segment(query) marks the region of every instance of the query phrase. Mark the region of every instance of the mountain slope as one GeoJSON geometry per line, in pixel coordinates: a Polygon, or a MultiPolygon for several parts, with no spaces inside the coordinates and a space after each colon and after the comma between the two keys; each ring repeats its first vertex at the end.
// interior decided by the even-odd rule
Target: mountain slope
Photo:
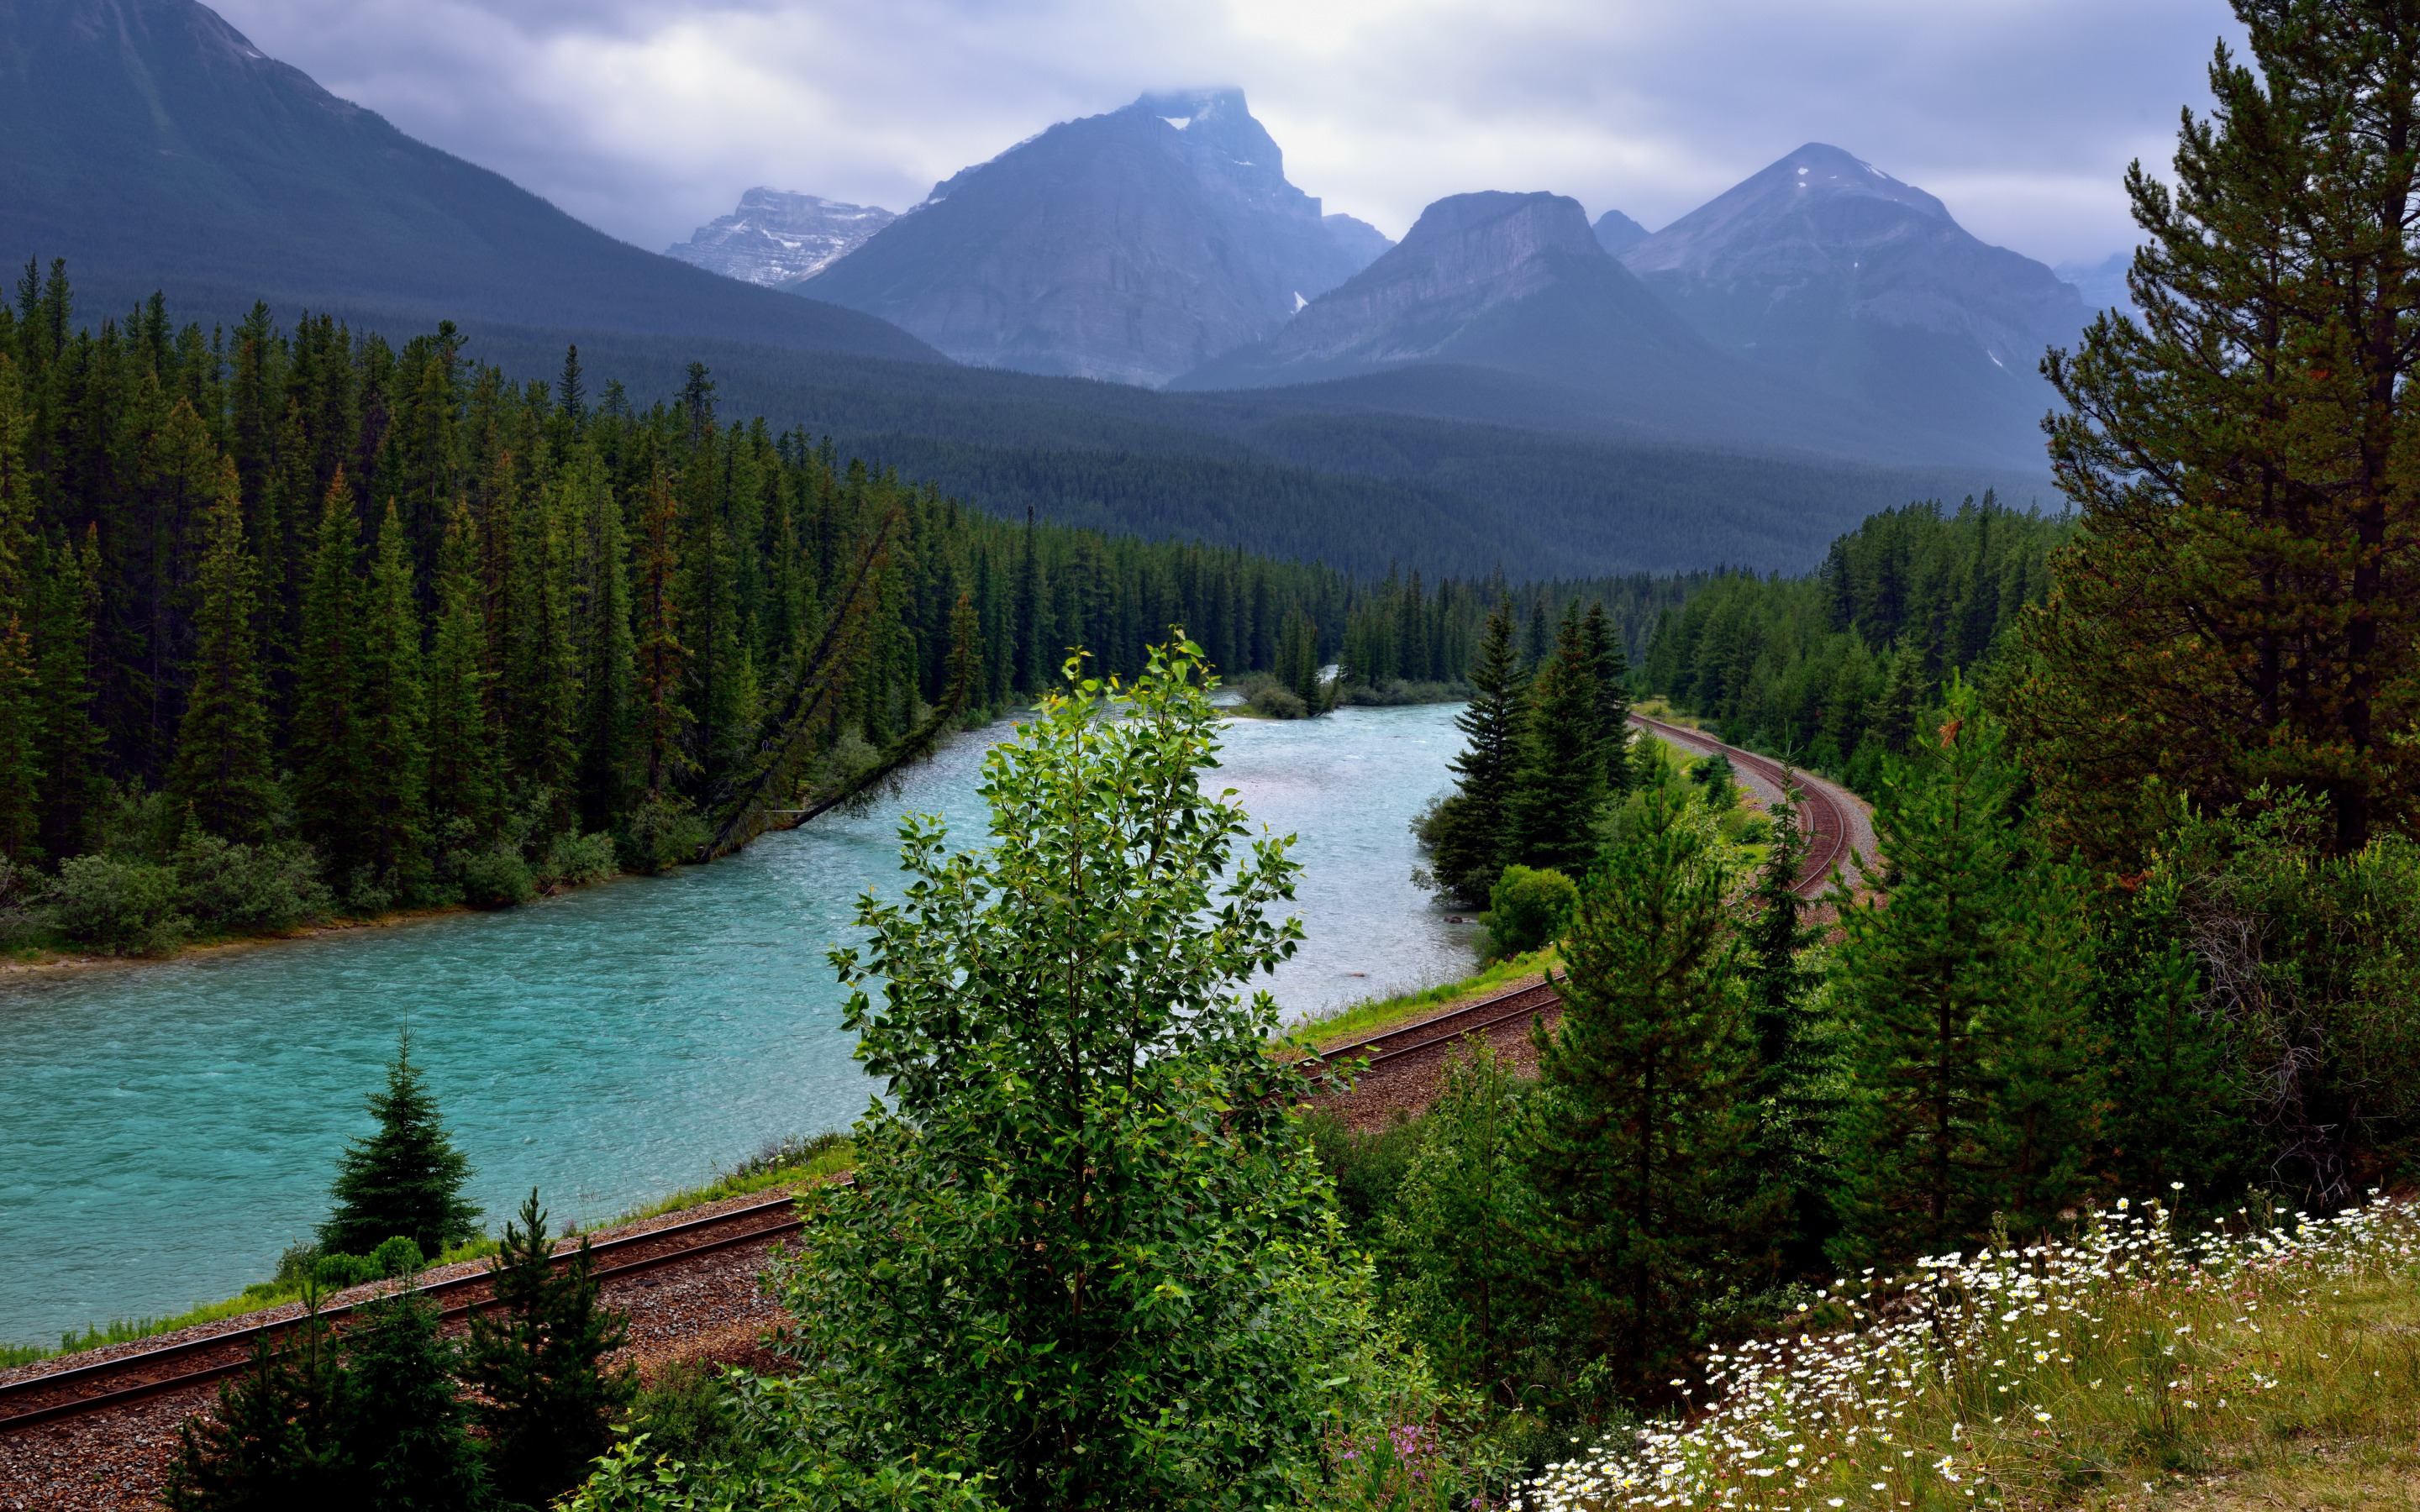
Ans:
{"type": "Polygon", "coordinates": [[[1350,277],[1385,244],[1373,228],[1346,217],[1323,217],[1319,202],[1284,180],[1280,149],[1249,112],[1240,90],[1143,97],[1124,110],[1062,124],[937,186],[929,199],[818,275],[792,287],[893,321],[959,361],[1032,372],[1156,384],[1278,329],[1300,304],[1350,277]]]}
{"type": "Polygon", "coordinates": [[[190,0],[0,0],[0,257],[67,257],[89,301],[118,309],[163,286],[187,314],[225,317],[257,299],[408,322],[481,316],[535,326],[583,326],[733,338],[773,346],[932,362],[939,357],[917,340],[864,315],[739,284],[613,240],[492,173],[403,135],[377,115],[331,95],[299,70],[267,57],[214,12],[190,0]]]}
{"type": "Polygon", "coordinates": [[[1954,442],[1920,431],[1895,429],[1854,404],[1804,389],[1790,378],[1719,352],[1602,248],[1577,203],[1559,194],[1488,193],[1451,196],[1429,207],[1401,244],[1352,279],[1309,304],[1275,337],[1208,363],[1171,386],[1192,391],[1309,384],[1419,372],[1431,396],[1425,403],[1373,399],[1362,407],[1654,440],[1793,447],[1909,462],[1955,455],[1954,442]],[[1517,376],[1519,388],[1547,390],[1512,399],[1492,393],[1517,376]]]}
{"type": "Polygon", "coordinates": [[[725,276],[770,287],[810,277],[863,243],[897,216],[885,208],[828,201],[816,195],[755,187],[744,192],[736,211],[697,229],[689,240],[665,249],[665,255],[725,276]]]}
{"type": "Polygon", "coordinates": [[[1617,255],[1651,235],[1643,225],[1617,209],[1607,209],[1593,224],[1592,229],[1598,242],[1606,252],[1617,255]]]}
{"type": "Polygon", "coordinates": [[[2071,341],[2086,319],[2082,301],[2045,266],[1972,237],[1931,194],[1898,181],[1836,147],[1810,143],[1621,254],[1621,260],[1716,347],[1882,413],[1899,424],[1958,438],[1989,455],[2040,457],[2038,421],[2056,401],[2036,370],[2045,346],[2071,341]]]}

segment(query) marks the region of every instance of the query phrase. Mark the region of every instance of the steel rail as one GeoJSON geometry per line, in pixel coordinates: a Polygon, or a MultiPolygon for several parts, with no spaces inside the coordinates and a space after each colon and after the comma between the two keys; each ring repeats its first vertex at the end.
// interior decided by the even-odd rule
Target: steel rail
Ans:
{"type": "MultiPolygon", "coordinates": [[[[249,1368],[252,1343],[283,1336],[310,1320],[301,1317],[278,1319],[0,1385],[0,1432],[119,1405],[177,1389],[213,1382],[249,1368]],[[240,1345],[242,1356],[111,1389],[10,1412],[8,1402],[93,1383],[240,1345]]],[[[802,1224],[795,1215],[795,1196],[785,1196],[677,1225],[591,1243],[590,1257],[603,1257],[790,1209],[782,1219],[735,1234],[696,1240],[666,1252],[597,1267],[593,1274],[601,1282],[799,1231],[802,1224]]],[[[411,1288],[414,1295],[438,1299],[490,1284],[493,1271],[479,1271],[411,1288]]],[[[465,1317],[493,1301],[489,1296],[440,1306],[441,1322],[465,1317]]],[[[318,1318],[333,1324],[351,1317],[375,1298],[322,1311],[318,1318]]],[[[576,1245],[556,1251],[550,1260],[559,1266],[570,1264],[581,1252],[576,1245]]]]}
{"type": "Polygon", "coordinates": [[[1753,772],[1799,798],[1799,823],[1811,842],[1793,890],[1809,899],[1821,895],[1849,851],[1849,825],[1838,800],[1825,786],[1781,763],[1732,746],[1700,731],[1634,714],[1630,721],[1652,733],[1708,750],[1724,752],[1735,766],[1753,772]]]}

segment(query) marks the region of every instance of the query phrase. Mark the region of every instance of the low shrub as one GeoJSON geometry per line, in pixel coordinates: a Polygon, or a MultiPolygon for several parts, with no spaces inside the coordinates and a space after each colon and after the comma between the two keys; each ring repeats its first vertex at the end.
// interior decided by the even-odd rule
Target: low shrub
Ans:
{"type": "Polygon", "coordinates": [[[1578,902],[1575,883],[1559,872],[1514,865],[1507,867],[1490,892],[1491,910],[1487,917],[1489,957],[1501,959],[1539,949],[1560,938],[1578,902]]]}
{"type": "Polygon", "coordinates": [[[376,1274],[380,1277],[395,1277],[411,1274],[425,1268],[425,1259],[417,1243],[411,1237],[398,1235],[384,1241],[372,1253],[368,1259],[376,1274]]]}
{"type": "Polygon", "coordinates": [[[211,930],[240,933],[279,933],[325,918],[334,905],[334,892],[319,879],[318,859],[308,845],[285,841],[255,847],[194,829],[179,845],[173,858],[185,907],[199,925],[211,930]]]}
{"type": "Polygon", "coordinates": [[[631,1412],[629,1431],[645,1434],[647,1453],[690,1463],[703,1462],[732,1439],[732,1404],[719,1380],[719,1368],[698,1361],[678,1361],[668,1365],[644,1388],[631,1412]]]}
{"type": "Polygon", "coordinates": [[[51,917],[38,903],[47,883],[38,872],[18,865],[0,856],[0,951],[32,943],[52,929],[51,917]]]}
{"type": "Polygon", "coordinates": [[[1411,681],[1391,679],[1382,684],[1348,686],[1341,690],[1339,702],[1350,705],[1383,707],[1467,702],[1473,691],[1467,683],[1411,681]]]}
{"type": "Polygon", "coordinates": [[[1299,719],[1307,717],[1311,712],[1307,704],[1295,692],[1280,684],[1272,682],[1256,693],[1247,707],[1265,717],[1280,719],[1299,719]]]}
{"type": "Polygon", "coordinates": [[[183,890],[173,869],[97,854],[68,859],[41,900],[55,928],[71,940],[128,954],[165,953],[176,949],[193,930],[193,920],[180,911],[183,890]]]}
{"type": "Polygon", "coordinates": [[[632,870],[647,873],[660,872],[672,866],[694,860],[710,838],[706,825],[685,800],[677,796],[652,793],[632,810],[628,823],[627,853],[632,870]]]}
{"type": "Polygon", "coordinates": [[[526,903],[537,896],[537,884],[529,865],[515,850],[500,846],[485,851],[459,854],[455,869],[465,903],[478,908],[506,908],[526,903]]]}
{"type": "Polygon", "coordinates": [[[583,886],[613,876],[621,870],[612,836],[599,832],[585,835],[566,834],[554,838],[535,870],[535,881],[546,889],[583,886]]]}

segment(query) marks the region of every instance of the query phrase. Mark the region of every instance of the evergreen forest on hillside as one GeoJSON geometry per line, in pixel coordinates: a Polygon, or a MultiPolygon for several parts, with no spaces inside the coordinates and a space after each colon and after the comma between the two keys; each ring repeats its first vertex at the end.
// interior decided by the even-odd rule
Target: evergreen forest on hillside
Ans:
{"type": "Polygon", "coordinates": [[[509,904],[540,888],[706,857],[744,843],[776,816],[837,804],[927,749],[950,724],[1037,692],[1069,646],[1093,647],[1100,671],[1133,673],[1147,638],[1183,623],[1231,670],[1270,667],[1290,621],[1341,631],[1357,600],[1337,573],[1211,548],[1001,521],[839,455],[830,443],[719,416],[710,376],[693,366],[680,402],[636,411],[613,381],[592,393],[573,352],[553,385],[518,384],[463,356],[450,326],[396,346],[315,316],[283,333],[264,307],[233,331],[175,326],[162,302],[79,330],[64,267],[29,267],[0,317],[0,914],[21,935],[45,916],[68,937],[122,949],[163,949],[188,931],[275,930],[320,914],[456,901],[509,904]]]}

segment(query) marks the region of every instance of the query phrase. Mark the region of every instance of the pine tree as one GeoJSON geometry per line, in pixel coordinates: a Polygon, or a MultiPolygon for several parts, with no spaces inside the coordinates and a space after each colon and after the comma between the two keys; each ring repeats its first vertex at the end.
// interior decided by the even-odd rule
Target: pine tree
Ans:
{"type": "Polygon", "coordinates": [[[507,1221],[503,1245],[492,1263],[494,1304],[472,1318],[466,1373],[484,1397],[480,1410],[498,1493],[507,1500],[542,1506],[583,1477],[589,1461],[611,1446],[613,1424],[636,1396],[636,1381],[628,1365],[608,1371],[602,1361],[628,1339],[628,1318],[600,1304],[590,1249],[584,1238],[569,1263],[558,1271],[551,1264],[545,1212],[534,1189],[514,1222],[507,1221]]]}
{"type": "Polygon", "coordinates": [[[419,618],[404,530],[395,504],[389,501],[379,533],[361,620],[358,705],[359,779],[353,812],[353,850],[374,886],[400,897],[417,898],[427,883],[425,722],[425,694],[422,681],[419,618]]]}
{"type": "Polygon", "coordinates": [[[663,795],[690,767],[685,745],[691,716],[682,697],[688,654],[678,636],[679,517],[676,501],[660,466],[653,474],[643,516],[635,608],[637,757],[645,790],[651,795],[663,795]]]}
{"type": "Polygon", "coordinates": [[[289,744],[296,813],[303,838],[313,845],[332,878],[349,879],[355,864],[356,817],[365,768],[357,727],[358,642],[357,524],[352,496],[340,467],[324,498],[302,597],[300,640],[296,647],[295,710],[289,744]]]}
{"type": "Polygon", "coordinates": [[[198,573],[197,646],[168,790],[176,810],[206,832],[232,841],[254,842],[264,839],[275,795],[266,708],[252,625],[254,565],[244,539],[242,507],[235,463],[222,462],[218,491],[206,520],[208,546],[198,573]]]}
{"type": "Polygon", "coordinates": [[[349,1479],[338,1421],[345,1408],[345,1384],[332,1331],[318,1318],[314,1295],[310,1314],[273,1343],[265,1335],[256,1341],[248,1369],[221,1385],[214,1413],[179,1424],[178,1455],[169,1467],[161,1500],[171,1512],[248,1512],[335,1505],[344,1500],[349,1479]]]}
{"type": "Polygon", "coordinates": [[[1582,642],[1597,689],[1595,726],[1607,791],[1618,792],[1629,787],[1631,781],[1629,670],[1624,651],[1600,600],[1592,602],[1582,625],[1582,642]]]}
{"type": "Polygon", "coordinates": [[[1042,691],[1046,685],[1040,620],[1042,598],[1039,555],[1034,512],[1029,505],[1018,558],[1014,610],[1015,625],[1014,689],[1031,695],[1042,691]]]}
{"type": "Polygon", "coordinates": [[[1843,1227],[1831,1250],[1842,1265],[1869,1265],[1959,1246],[2004,1216],[2018,1229],[2042,1222],[2071,1199],[2098,1106],[2084,960],[2082,888],[2063,869],[2030,858],[2011,811],[2015,779],[2003,754],[2004,736],[1962,681],[1951,684],[1940,748],[1915,764],[1894,768],[1874,818],[1880,855],[1892,879],[1886,897],[1859,899],[1836,889],[1842,937],[1831,959],[1832,997],[1845,1027],[1848,1083],[1840,1117],[1835,1204],[1843,1227]]]}
{"type": "Polygon", "coordinates": [[[39,656],[32,631],[39,623],[42,585],[36,578],[34,522],[36,501],[23,454],[25,436],[31,428],[13,363],[0,351],[0,856],[22,865],[38,855],[40,825],[38,788],[45,711],[39,700],[39,656]]]}
{"type": "Polygon", "coordinates": [[[1782,1194],[1767,1187],[1757,1161],[1744,961],[1724,907],[1729,881],[1702,810],[1660,786],[1644,795],[1629,831],[1587,878],[1563,948],[1568,968],[1560,1026],[1537,1032],[1540,1103],[1527,1165],[1537,1205],[1535,1241],[1557,1266],[1579,1327],[1613,1363],[1617,1378],[1631,1393],[1654,1393],[1727,1296],[1765,1269],[1782,1194]]]}
{"type": "MultiPolygon", "coordinates": [[[[631,714],[636,654],[631,635],[628,563],[620,505],[608,489],[591,493],[582,531],[582,584],[577,631],[582,649],[580,723],[580,784],[584,829],[604,830],[624,811],[630,771],[631,714]]],[[[804,592],[797,608],[801,617],[787,650],[792,658],[804,656],[804,592]]]]}
{"type": "Polygon", "coordinates": [[[1826,1196],[1831,1175],[1823,1146],[1834,1112],[1828,1088],[1833,1069],[1816,1007],[1821,975],[1805,964],[1804,955],[1820,935],[1802,922],[1804,902],[1797,888],[1809,841],[1799,823],[1798,791],[1793,785],[1771,809],[1772,835],[1749,898],[1754,913],[1745,931],[1751,1038],[1756,1049],[1756,1074],[1750,1092],[1760,1119],[1759,1139],[1769,1169],[1790,1192],[1790,1223],[1784,1252],[1791,1269],[1804,1273],[1820,1267],[1823,1245],[1834,1227],[1826,1196]]]}
{"type": "Polygon", "coordinates": [[[383,1091],[371,1094],[365,1103],[379,1127],[368,1138],[349,1145],[331,1190],[337,1206],[318,1232],[322,1248],[329,1253],[366,1255],[390,1237],[411,1238],[424,1256],[436,1256],[457,1242],[473,1236],[478,1211],[459,1195],[471,1173],[467,1159],[453,1148],[419,1072],[410,1063],[408,1036],[401,1040],[383,1091]]]}
{"type": "Polygon", "coordinates": [[[96,692],[92,672],[92,644],[101,598],[101,565],[96,526],[88,528],[80,551],[73,541],[63,537],[49,545],[44,578],[46,595],[38,640],[39,671],[36,696],[43,719],[38,765],[40,815],[39,843],[49,856],[64,859],[84,850],[87,813],[105,782],[100,765],[105,751],[90,712],[96,692]]]}
{"type": "Polygon", "coordinates": [[[1512,858],[1534,868],[1556,870],[1575,878],[1586,872],[1598,845],[1593,825],[1607,793],[1596,663],[1584,640],[1580,616],[1575,603],[1563,614],[1554,655],[1531,686],[1531,711],[1509,808],[1512,858]]]}
{"type": "Polygon", "coordinates": [[[1440,809],[1434,825],[1431,849],[1433,872],[1447,889],[1474,903],[1483,901],[1511,856],[1510,804],[1527,726],[1528,680],[1514,657],[1511,606],[1503,603],[1489,616],[1481,644],[1469,673],[1474,697],[1454,722],[1468,738],[1466,748],[1448,764],[1458,778],[1458,790],[1440,809]]]}
{"type": "Polygon", "coordinates": [[[2169,186],[2133,166],[2126,184],[2144,238],[2128,280],[2140,318],[2102,316],[2072,353],[2053,351],[2042,370],[2072,408],[2052,425],[2053,471],[2082,516],[2046,609],[2026,622],[2032,671],[2013,701],[2026,759],[2060,839],[2134,869],[2164,808],[2140,802],[2149,778],[2213,812],[2266,785],[2324,795],[2334,813],[2333,849],[2347,853],[2420,815],[2420,742],[2412,739],[2420,671],[2420,524],[2408,461],[2420,352],[2409,335],[2420,301],[2420,156],[2412,147],[2420,109],[2420,11],[2400,0],[2238,0],[2254,67],[2220,46],[2208,73],[2216,109],[2182,124],[2169,186]]]}
{"type": "Polygon", "coordinates": [[[483,632],[471,558],[472,539],[467,510],[458,499],[447,523],[441,550],[435,622],[427,668],[426,740],[428,819],[432,839],[442,849],[481,848],[493,829],[496,810],[495,760],[487,724],[483,632]]]}
{"type": "Polygon", "coordinates": [[[461,1366],[461,1352],[441,1335],[439,1308],[432,1302],[405,1291],[367,1304],[347,1341],[348,1365],[340,1432],[349,1466],[346,1504],[373,1512],[468,1512],[485,1503],[483,1467],[478,1446],[466,1430],[466,1412],[453,1379],[461,1366]]]}

